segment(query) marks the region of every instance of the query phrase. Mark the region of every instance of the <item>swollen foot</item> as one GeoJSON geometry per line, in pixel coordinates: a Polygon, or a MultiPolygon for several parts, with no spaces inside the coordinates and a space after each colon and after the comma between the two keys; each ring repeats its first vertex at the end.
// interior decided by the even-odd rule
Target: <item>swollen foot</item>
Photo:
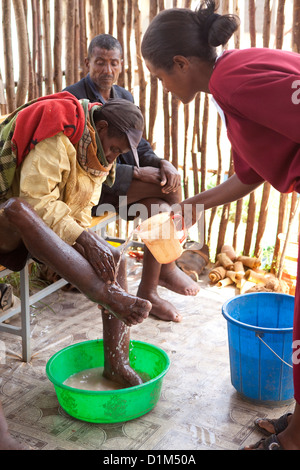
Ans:
{"type": "Polygon", "coordinates": [[[138,296],[148,300],[151,303],[152,307],[150,311],[150,315],[152,315],[164,321],[168,321],[179,322],[182,320],[182,317],[173,305],[167,301],[163,299],[155,292],[143,291],[141,285],[138,291],[138,296]]]}
{"type": "Polygon", "coordinates": [[[104,377],[123,386],[126,388],[142,384],[144,382],[139,375],[132,369],[128,363],[122,363],[115,366],[117,367],[107,366],[105,368],[103,374],[104,377]]]}
{"type": "Polygon", "coordinates": [[[128,293],[117,284],[110,284],[112,285],[107,285],[102,293],[102,299],[98,303],[117,318],[122,321],[125,325],[130,326],[140,323],[147,318],[152,307],[151,303],[148,300],[137,297],[128,293]]]}
{"type": "Polygon", "coordinates": [[[180,269],[175,264],[170,268],[166,266],[162,267],[160,276],[159,281],[159,285],[179,294],[189,296],[193,296],[197,295],[200,290],[199,285],[180,269]]]}

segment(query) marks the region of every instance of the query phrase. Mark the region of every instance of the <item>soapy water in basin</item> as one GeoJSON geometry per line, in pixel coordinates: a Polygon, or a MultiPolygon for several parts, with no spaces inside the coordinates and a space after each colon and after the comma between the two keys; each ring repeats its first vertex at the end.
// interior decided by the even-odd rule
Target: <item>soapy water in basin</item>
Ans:
{"type": "MultiPolygon", "coordinates": [[[[104,367],[97,367],[80,371],[72,375],[65,380],[63,384],[73,388],[84,390],[104,392],[114,390],[119,390],[124,388],[124,386],[104,377],[103,375],[104,367]]],[[[149,381],[149,377],[146,377],[147,374],[139,374],[145,383],[148,379],[149,381]]]]}

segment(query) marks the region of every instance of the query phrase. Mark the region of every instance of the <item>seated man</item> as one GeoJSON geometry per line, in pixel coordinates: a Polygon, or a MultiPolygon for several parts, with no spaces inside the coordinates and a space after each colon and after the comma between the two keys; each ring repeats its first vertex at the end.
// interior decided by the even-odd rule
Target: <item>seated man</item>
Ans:
{"type": "MultiPolygon", "coordinates": [[[[154,207],[158,211],[170,211],[172,205],[178,204],[181,200],[181,185],[180,176],[176,169],[169,161],[159,158],[153,151],[149,143],[143,137],[138,146],[138,161],[134,157],[132,152],[124,153],[118,157],[115,184],[110,187],[104,184],[99,203],[93,210],[93,214],[101,215],[109,204],[113,205],[122,218],[127,218],[128,214],[124,207],[120,210],[120,200],[125,200],[130,216],[134,215],[134,204],[143,205],[147,217],[154,215],[154,207]]],[[[107,34],[102,34],[94,38],[89,45],[86,63],[88,74],[78,82],[69,86],[65,89],[79,98],[86,98],[93,102],[105,103],[108,99],[121,98],[134,102],[130,92],[115,84],[117,81],[123,65],[121,44],[115,38],[107,34]]],[[[174,306],[168,302],[160,298],[157,292],[157,286],[160,285],[183,295],[196,295],[199,290],[197,283],[179,269],[174,262],[166,265],[158,264],[146,247],[145,249],[142,278],[138,291],[139,296],[150,301],[152,305],[151,314],[163,320],[180,321],[181,316],[174,306]]]]}
{"type": "MultiPolygon", "coordinates": [[[[148,316],[151,306],[149,302],[127,293],[125,260],[121,262],[116,280],[115,266],[120,256],[119,251],[88,229],[91,222],[91,209],[99,199],[102,183],[112,184],[114,180],[115,160],[119,154],[131,148],[135,151],[143,130],[143,118],[141,112],[133,103],[119,99],[100,105],[90,105],[86,99],[80,102],[71,94],[64,92],[37,99],[17,110],[0,125],[0,159],[5,165],[1,165],[0,192],[0,264],[14,270],[21,270],[30,256],[49,266],[94,302],[102,306],[103,333],[105,356],[105,376],[127,386],[141,384],[142,380],[129,364],[129,326],[140,323],[148,316]]],[[[0,449],[19,448],[8,433],[6,423],[0,406],[0,449]]]]}

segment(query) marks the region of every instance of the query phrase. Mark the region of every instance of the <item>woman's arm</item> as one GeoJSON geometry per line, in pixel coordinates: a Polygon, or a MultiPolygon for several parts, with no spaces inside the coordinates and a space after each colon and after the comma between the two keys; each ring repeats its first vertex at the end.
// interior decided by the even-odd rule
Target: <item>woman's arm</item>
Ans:
{"type": "Polygon", "coordinates": [[[184,218],[185,227],[188,228],[195,224],[197,220],[201,217],[201,213],[205,210],[241,199],[253,191],[263,183],[257,183],[248,185],[241,182],[238,178],[236,174],[235,174],[222,183],[222,184],[198,194],[185,200],[180,203],[182,210],[182,214],[184,218]]]}

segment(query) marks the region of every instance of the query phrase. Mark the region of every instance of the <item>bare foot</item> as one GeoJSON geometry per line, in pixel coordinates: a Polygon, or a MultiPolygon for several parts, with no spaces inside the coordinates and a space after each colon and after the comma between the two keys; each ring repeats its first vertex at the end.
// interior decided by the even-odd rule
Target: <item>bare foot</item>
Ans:
{"type": "Polygon", "coordinates": [[[118,364],[114,368],[110,367],[106,367],[103,373],[103,376],[108,379],[119,384],[120,384],[126,388],[142,384],[144,382],[139,375],[132,369],[128,363],[124,363],[118,364]]]}
{"type": "Polygon", "coordinates": [[[101,295],[101,299],[98,303],[126,325],[131,326],[140,323],[147,318],[151,309],[151,304],[148,300],[137,297],[128,293],[117,284],[106,285],[105,286],[101,295]]]}
{"type": "Polygon", "coordinates": [[[180,269],[176,265],[172,263],[172,265],[162,265],[160,277],[159,281],[159,285],[182,295],[194,296],[197,295],[200,290],[199,285],[180,269]]]}
{"type": "Polygon", "coordinates": [[[143,293],[139,288],[138,293],[139,296],[146,299],[150,301],[152,305],[152,310],[151,308],[150,314],[162,320],[167,321],[180,322],[182,319],[182,317],[173,305],[167,301],[160,298],[156,292],[147,292],[143,293]]]}

